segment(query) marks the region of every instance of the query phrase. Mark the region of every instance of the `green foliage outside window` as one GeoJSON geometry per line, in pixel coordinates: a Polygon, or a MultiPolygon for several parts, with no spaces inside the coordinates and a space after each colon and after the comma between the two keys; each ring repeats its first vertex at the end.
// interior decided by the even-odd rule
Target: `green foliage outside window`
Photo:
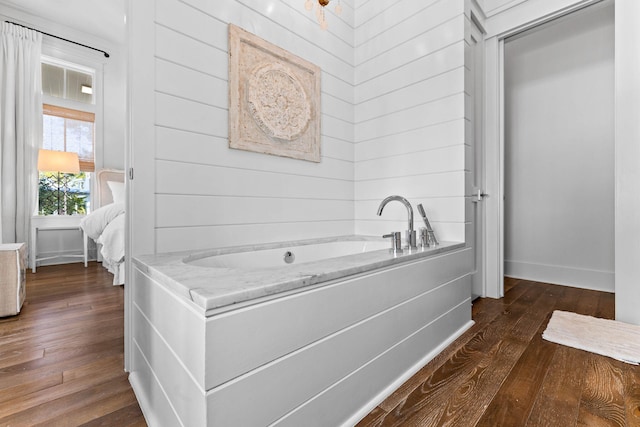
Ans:
{"type": "Polygon", "coordinates": [[[78,214],[83,215],[87,213],[87,206],[89,202],[89,192],[84,188],[87,176],[86,172],[81,172],[77,174],[70,174],[51,172],[41,172],[39,180],[39,206],[38,211],[39,215],[54,215],[52,214],[67,215],[78,214]]]}

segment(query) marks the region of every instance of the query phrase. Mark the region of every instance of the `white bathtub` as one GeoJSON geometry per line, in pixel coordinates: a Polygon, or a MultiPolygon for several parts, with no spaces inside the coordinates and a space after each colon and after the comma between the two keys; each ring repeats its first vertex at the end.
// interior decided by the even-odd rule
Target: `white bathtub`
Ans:
{"type": "Polygon", "coordinates": [[[307,244],[267,249],[221,254],[201,258],[184,260],[188,264],[205,267],[218,268],[251,269],[293,265],[340,257],[379,250],[388,250],[391,242],[379,241],[359,240],[361,241],[340,241],[312,244],[307,244]]]}
{"type": "Polygon", "coordinates": [[[220,249],[190,253],[159,254],[135,257],[132,278],[132,356],[130,380],[150,427],[176,426],[250,426],[299,427],[352,426],[471,325],[471,290],[472,250],[463,243],[443,242],[439,247],[395,256],[388,251],[389,242],[361,235],[317,240],[220,249]],[[284,252],[295,253],[295,261],[288,266],[283,260],[284,252]],[[252,410],[243,410],[250,401],[252,410]]]}

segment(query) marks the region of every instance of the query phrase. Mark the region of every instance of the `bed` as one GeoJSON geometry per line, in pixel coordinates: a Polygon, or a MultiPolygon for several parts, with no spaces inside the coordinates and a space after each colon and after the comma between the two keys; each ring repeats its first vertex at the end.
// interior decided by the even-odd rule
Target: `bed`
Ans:
{"type": "Polygon", "coordinates": [[[93,206],[93,211],[81,220],[80,226],[84,232],[85,248],[89,238],[96,242],[98,261],[101,261],[103,266],[114,275],[113,285],[123,285],[125,281],[124,260],[124,249],[125,209],[124,172],[120,170],[102,169],[96,173],[97,191],[93,206]]]}

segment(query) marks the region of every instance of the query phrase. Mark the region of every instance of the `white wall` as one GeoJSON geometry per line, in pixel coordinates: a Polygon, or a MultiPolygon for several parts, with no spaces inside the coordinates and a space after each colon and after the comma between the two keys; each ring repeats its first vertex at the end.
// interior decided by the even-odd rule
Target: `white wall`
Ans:
{"type": "Polygon", "coordinates": [[[465,77],[465,1],[405,0],[401,7],[390,7],[386,2],[368,1],[359,2],[355,14],[355,173],[355,229],[358,234],[376,235],[393,231],[402,231],[407,229],[407,211],[400,203],[393,202],[386,207],[381,217],[375,216],[380,200],[394,193],[405,197],[414,205],[415,229],[424,226],[415,206],[422,203],[440,240],[464,241],[465,237],[465,77]]]}
{"type": "Polygon", "coordinates": [[[606,7],[597,5],[508,39],[505,44],[505,275],[544,282],[610,291],[614,290],[614,18],[613,4],[606,7]]]}
{"type": "Polygon", "coordinates": [[[636,0],[615,0],[616,40],[615,56],[616,66],[616,148],[615,152],[616,166],[615,196],[616,200],[615,223],[615,249],[616,253],[615,266],[615,289],[616,319],[627,322],[640,325],[640,261],[640,196],[640,119],[640,63],[640,28],[637,24],[640,19],[640,3],[636,0]]]}
{"type": "Polygon", "coordinates": [[[528,0],[477,0],[479,4],[482,8],[486,14],[486,16],[490,17],[500,13],[506,10],[526,1],[528,0]]]}

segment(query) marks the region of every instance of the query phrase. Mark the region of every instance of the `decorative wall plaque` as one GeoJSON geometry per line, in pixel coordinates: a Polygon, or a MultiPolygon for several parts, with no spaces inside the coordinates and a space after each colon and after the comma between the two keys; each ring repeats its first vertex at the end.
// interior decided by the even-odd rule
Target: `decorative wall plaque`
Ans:
{"type": "Polygon", "coordinates": [[[318,162],[320,161],[320,68],[236,26],[229,24],[229,146],[233,148],[318,162]]]}

